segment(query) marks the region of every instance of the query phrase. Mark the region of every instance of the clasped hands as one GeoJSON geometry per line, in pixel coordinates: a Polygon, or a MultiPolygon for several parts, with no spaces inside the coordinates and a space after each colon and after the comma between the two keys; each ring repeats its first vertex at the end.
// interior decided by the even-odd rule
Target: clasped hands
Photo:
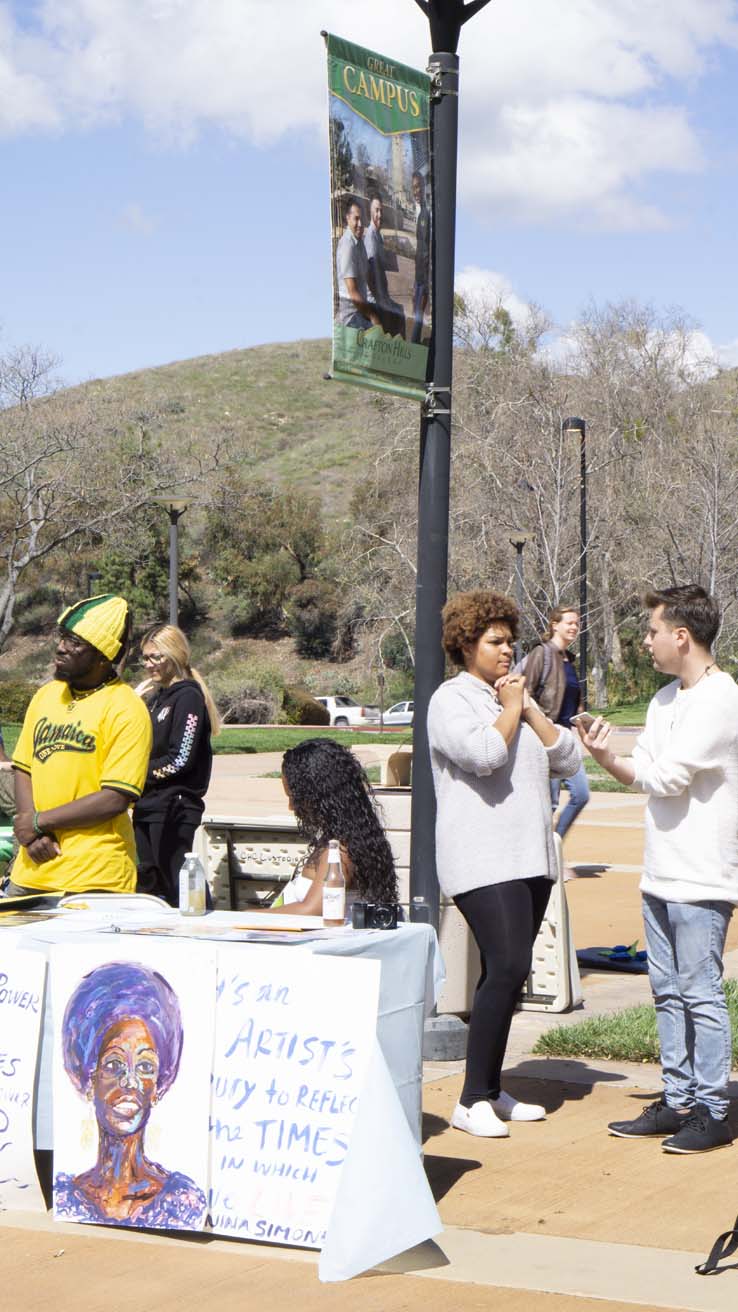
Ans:
{"type": "Polygon", "coordinates": [[[28,855],[35,864],[41,864],[54,859],[60,855],[61,849],[54,835],[38,834],[34,824],[34,811],[21,811],[16,814],[14,825],[14,833],[19,843],[26,848],[28,855]]]}
{"type": "Polygon", "coordinates": [[[510,708],[517,709],[523,714],[532,707],[534,703],[527,688],[524,675],[519,673],[510,672],[496,680],[493,686],[498,700],[504,709],[510,708]]]}

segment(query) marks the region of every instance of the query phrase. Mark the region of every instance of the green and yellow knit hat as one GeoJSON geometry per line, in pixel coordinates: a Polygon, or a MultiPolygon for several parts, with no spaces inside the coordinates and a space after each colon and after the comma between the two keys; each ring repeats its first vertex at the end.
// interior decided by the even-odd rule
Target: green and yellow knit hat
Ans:
{"type": "Polygon", "coordinates": [[[104,655],[109,661],[115,661],[120,655],[127,626],[129,607],[124,598],[113,594],[102,594],[81,601],[69,607],[59,616],[58,623],[59,627],[83,639],[104,655]]]}

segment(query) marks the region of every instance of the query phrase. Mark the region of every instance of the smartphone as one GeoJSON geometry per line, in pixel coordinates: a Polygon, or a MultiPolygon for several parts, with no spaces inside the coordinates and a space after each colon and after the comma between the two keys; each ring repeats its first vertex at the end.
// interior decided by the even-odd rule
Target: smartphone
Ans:
{"type": "Polygon", "coordinates": [[[588,712],[581,712],[571,716],[571,723],[576,725],[584,733],[588,733],[597,718],[588,712]]]}

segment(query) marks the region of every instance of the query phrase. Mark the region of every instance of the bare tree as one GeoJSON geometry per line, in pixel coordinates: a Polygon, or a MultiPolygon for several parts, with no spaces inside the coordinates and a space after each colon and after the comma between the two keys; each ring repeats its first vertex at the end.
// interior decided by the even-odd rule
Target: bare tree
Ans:
{"type": "MultiPolygon", "coordinates": [[[[659,312],[632,302],[588,308],[568,332],[569,352],[552,360],[545,350],[546,320],[537,309],[521,328],[498,302],[457,298],[449,587],[513,586],[512,533],[525,533],[525,606],[528,636],[540,627],[550,606],[562,602],[576,605],[581,561],[579,530],[579,446],[561,433],[566,414],[583,414],[587,421],[589,626],[594,701],[606,705],[608,671],[622,666],[621,638],[640,626],[641,596],[650,583],[699,581],[716,594],[724,610],[723,649],[729,651],[738,635],[738,527],[735,510],[738,494],[738,387],[732,375],[716,376],[715,363],[698,357],[694,327],[679,311],[659,312]]],[[[362,598],[364,624],[384,633],[388,624],[412,621],[415,560],[417,415],[387,408],[382,415],[384,438],[373,485],[355,500],[347,581],[362,598]]]]}
{"type": "Polygon", "coordinates": [[[0,542],[4,575],[0,584],[0,649],[12,630],[17,592],[25,572],[76,540],[110,531],[113,525],[130,519],[157,495],[199,485],[226,456],[226,433],[215,434],[205,457],[195,449],[171,451],[157,441],[157,411],[129,415],[84,387],[68,393],[59,391],[52,372],[57,363],[38,349],[26,348],[9,353],[0,362],[0,399],[5,407],[0,414],[0,542]]]}

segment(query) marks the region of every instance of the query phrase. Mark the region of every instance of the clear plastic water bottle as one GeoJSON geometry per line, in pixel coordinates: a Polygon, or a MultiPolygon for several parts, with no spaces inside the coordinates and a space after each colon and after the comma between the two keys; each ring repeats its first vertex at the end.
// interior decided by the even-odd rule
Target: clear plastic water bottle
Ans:
{"type": "Polygon", "coordinates": [[[342,869],[339,842],[333,838],[328,844],[328,867],[323,886],[322,915],[324,925],[330,927],[344,926],[345,918],[346,892],[344,873],[342,869]]]}
{"type": "Polygon", "coordinates": [[[206,884],[204,868],[198,856],[194,853],[187,853],[179,873],[179,914],[192,916],[205,914],[206,908],[206,884]]]}

